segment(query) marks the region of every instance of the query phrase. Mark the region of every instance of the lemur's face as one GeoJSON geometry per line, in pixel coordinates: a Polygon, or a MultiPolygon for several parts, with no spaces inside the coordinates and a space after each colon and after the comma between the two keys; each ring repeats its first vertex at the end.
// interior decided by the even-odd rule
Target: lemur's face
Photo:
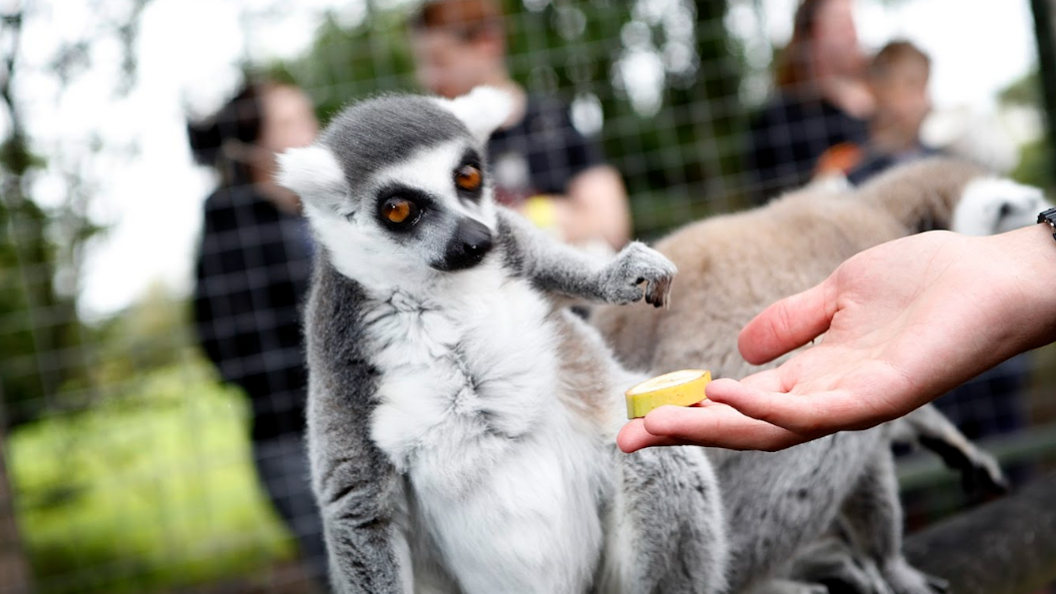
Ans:
{"type": "Polygon", "coordinates": [[[474,143],[465,139],[453,139],[439,144],[421,148],[410,155],[406,160],[378,170],[336,210],[309,212],[320,237],[331,248],[331,254],[352,253],[372,264],[388,267],[392,271],[408,267],[425,267],[444,272],[463,270],[480,264],[491,250],[495,226],[495,214],[481,151],[474,143]]]}
{"type": "Polygon", "coordinates": [[[497,90],[481,89],[454,101],[410,96],[383,97],[351,106],[335,119],[317,146],[288,152],[282,157],[280,182],[301,194],[313,227],[338,270],[361,281],[403,275],[409,280],[420,280],[424,271],[448,273],[472,268],[485,261],[493,245],[496,216],[483,148],[488,135],[506,116],[509,99],[497,90]]]}

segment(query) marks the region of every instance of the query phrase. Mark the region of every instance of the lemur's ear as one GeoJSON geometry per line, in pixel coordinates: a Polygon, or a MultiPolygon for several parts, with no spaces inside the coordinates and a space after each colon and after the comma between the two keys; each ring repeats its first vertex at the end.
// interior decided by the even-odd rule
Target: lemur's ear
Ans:
{"type": "Polygon", "coordinates": [[[485,142],[496,129],[507,120],[513,107],[513,98],[509,93],[494,87],[481,86],[475,88],[467,94],[451,100],[439,99],[437,100],[463,122],[478,141],[485,142]]]}
{"type": "Polygon", "coordinates": [[[315,145],[309,147],[288,149],[283,153],[278,155],[279,170],[276,179],[278,184],[295,192],[307,203],[318,208],[335,208],[346,195],[348,189],[341,168],[333,154],[325,148],[315,145]]]}

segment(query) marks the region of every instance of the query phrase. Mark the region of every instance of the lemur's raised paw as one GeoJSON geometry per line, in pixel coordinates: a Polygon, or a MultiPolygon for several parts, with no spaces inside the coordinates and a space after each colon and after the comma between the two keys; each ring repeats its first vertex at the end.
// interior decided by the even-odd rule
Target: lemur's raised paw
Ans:
{"type": "Polygon", "coordinates": [[[623,249],[603,271],[602,294],[604,301],[615,304],[625,304],[641,300],[644,296],[646,302],[657,307],[666,306],[669,302],[671,286],[677,270],[674,264],[663,255],[642,243],[634,242],[623,249]]]}

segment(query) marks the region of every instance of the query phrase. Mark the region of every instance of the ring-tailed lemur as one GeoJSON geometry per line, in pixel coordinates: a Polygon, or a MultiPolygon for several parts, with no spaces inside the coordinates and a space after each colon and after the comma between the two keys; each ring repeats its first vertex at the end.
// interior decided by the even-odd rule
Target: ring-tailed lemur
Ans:
{"type": "Polygon", "coordinates": [[[497,90],[479,89],[456,100],[392,95],[354,104],[337,116],[313,147],[291,150],[280,158],[280,183],[298,192],[321,247],[306,316],[309,374],[308,435],[313,485],[323,517],[333,585],[338,592],[576,593],[611,592],[719,593],[725,590],[728,557],[721,499],[711,467],[701,448],[665,448],[625,456],[616,450],[613,437],[624,419],[622,391],[644,378],[620,369],[594,329],[556,304],[553,295],[568,295],[611,303],[628,303],[642,298],[657,305],[664,303],[674,268],[649,248],[635,242],[609,263],[599,263],[552,240],[494,204],[482,146],[489,135],[507,116],[508,98],[497,90]]]}

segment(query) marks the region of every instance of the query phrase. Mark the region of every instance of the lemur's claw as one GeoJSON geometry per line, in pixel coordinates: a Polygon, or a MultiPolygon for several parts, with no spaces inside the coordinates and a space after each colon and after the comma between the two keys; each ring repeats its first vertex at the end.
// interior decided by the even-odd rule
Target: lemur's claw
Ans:
{"type": "Polygon", "coordinates": [[[928,586],[937,594],[945,594],[949,589],[949,581],[940,577],[927,574],[923,574],[928,586]]]}
{"type": "Polygon", "coordinates": [[[646,286],[645,293],[645,298],[646,302],[658,308],[667,306],[670,302],[670,292],[672,284],[672,277],[663,277],[651,282],[646,286]]]}
{"type": "Polygon", "coordinates": [[[671,285],[677,270],[673,264],[663,255],[639,242],[634,242],[627,246],[606,269],[603,291],[607,302],[618,304],[625,304],[644,299],[648,303],[660,308],[668,304],[671,285]]]}

